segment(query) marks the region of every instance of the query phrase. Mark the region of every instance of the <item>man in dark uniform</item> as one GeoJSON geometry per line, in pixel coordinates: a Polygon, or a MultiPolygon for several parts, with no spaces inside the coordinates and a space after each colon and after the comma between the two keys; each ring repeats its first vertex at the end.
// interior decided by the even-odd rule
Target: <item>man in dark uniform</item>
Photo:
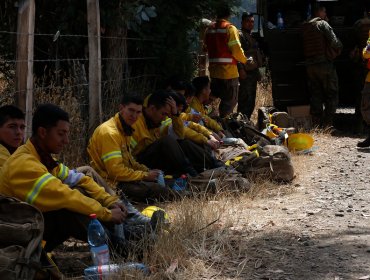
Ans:
{"type": "Polygon", "coordinates": [[[313,124],[322,127],[331,127],[333,123],[333,119],[338,105],[338,78],[333,61],[340,53],[342,48],[342,44],[336,36],[331,27],[327,22],[326,10],[325,7],[317,6],[314,10],[315,17],[308,22],[304,24],[303,31],[304,53],[306,59],[307,75],[311,97],[311,112],[313,124]]]}
{"type": "Polygon", "coordinates": [[[252,37],[252,33],[254,26],[254,19],[253,14],[246,12],[242,15],[241,29],[239,32],[241,46],[243,50],[246,57],[254,59],[246,64],[238,63],[239,76],[239,80],[240,86],[239,85],[238,107],[238,111],[244,114],[250,119],[255,107],[256,94],[257,88],[257,83],[260,77],[259,69],[262,65],[262,57],[258,45],[257,41],[252,37]]]}

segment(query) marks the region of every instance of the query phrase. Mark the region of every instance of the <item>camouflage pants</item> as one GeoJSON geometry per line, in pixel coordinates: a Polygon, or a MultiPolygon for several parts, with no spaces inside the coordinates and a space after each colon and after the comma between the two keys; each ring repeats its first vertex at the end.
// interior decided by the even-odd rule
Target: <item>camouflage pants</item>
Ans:
{"type": "Polygon", "coordinates": [[[225,79],[211,78],[211,90],[213,95],[221,99],[219,107],[220,117],[222,118],[228,115],[233,112],[235,106],[236,106],[238,99],[238,85],[239,83],[238,78],[230,79],[225,79]]]}
{"type": "Polygon", "coordinates": [[[255,70],[247,72],[247,77],[244,79],[239,79],[240,84],[239,88],[238,101],[238,112],[240,112],[244,114],[250,119],[255,107],[256,95],[258,77],[259,73],[258,74],[258,69],[255,70]]]}
{"type": "Polygon", "coordinates": [[[307,66],[307,75],[308,79],[311,98],[311,114],[315,125],[331,126],[333,121],[334,116],[338,105],[338,77],[333,63],[327,62],[328,63],[313,64],[307,66]],[[322,122],[319,120],[323,120],[322,122]],[[325,108],[324,110],[323,105],[325,108]]]}
{"type": "Polygon", "coordinates": [[[362,92],[361,109],[361,113],[363,118],[367,125],[370,125],[370,82],[366,82],[362,92]]]}

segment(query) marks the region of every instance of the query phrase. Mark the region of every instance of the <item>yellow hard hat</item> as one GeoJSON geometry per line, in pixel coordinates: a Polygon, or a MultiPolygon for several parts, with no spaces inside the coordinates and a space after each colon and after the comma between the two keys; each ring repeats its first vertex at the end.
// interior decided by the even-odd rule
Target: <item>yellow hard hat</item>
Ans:
{"type": "Polygon", "coordinates": [[[311,149],[313,145],[314,141],[313,137],[311,135],[304,133],[297,133],[289,135],[288,142],[288,149],[291,151],[302,151],[311,149]]]}
{"type": "Polygon", "coordinates": [[[168,215],[165,210],[159,207],[155,206],[150,206],[146,207],[144,210],[143,209],[141,213],[146,216],[150,218],[152,217],[153,213],[159,210],[162,210],[165,214],[165,220],[168,221],[169,219],[168,215]]]}

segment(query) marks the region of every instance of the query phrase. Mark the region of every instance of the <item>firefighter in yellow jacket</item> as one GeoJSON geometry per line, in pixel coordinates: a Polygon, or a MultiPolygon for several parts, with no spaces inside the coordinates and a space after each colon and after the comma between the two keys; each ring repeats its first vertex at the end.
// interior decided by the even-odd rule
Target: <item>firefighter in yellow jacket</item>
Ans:
{"type": "Polygon", "coordinates": [[[49,104],[45,104],[38,107],[34,115],[32,126],[33,136],[23,146],[19,147],[5,163],[0,173],[0,193],[17,198],[35,206],[43,212],[45,227],[43,239],[46,240],[46,251],[51,250],[71,236],[86,241],[87,235],[87,228],[89,221],[88,214],[95,213],[100,220],[106,223],[120,224],[126,219],[126,210],[123,204],[119,203],[118,198],[109,194],[89,177],[74,170],[70,170],[64,165],[53,159],[51,154],[59,154],[68,142],[69,127],[70,127],[68,114],[57,106],[49,104]],[[78,186],[81,191],[74,187],[78,186]]]}
{"type": "Polygon", "coordinates": [[[227,20],[231,15],[231,11],[230,6],[226,3],[220,5],[217,11],[217,20],[210,25],[206,31],[204,40],[205,44],[204,48],[208,51],[210,76],[212,81],[212,88],[213,94],[221,99],[221,102],[219,107],[220,117],[224,117],[233,112],[233,110],[237,103],[238,97],[238,76],[237,62],[246,63],[247,59],[245,56],[240,43],[238,29],[227,20]]]}
{"type": "Polygon", "coordinates": [[[208,102],[210,97],[211,90],[210,85],[210,81],[208,76],[200,76],[202,77],[197,77],[193,79],[192,83],[195,89],[195,95],[190,104],[187,112],[190,113],[195,114],[197,113],[201,115],[202,119],[200,123],[212,131],[213,131],[221,138],[225,137],[222,126],[215,120],[209,117],[207,114],[204,104],[208,102]]]}
{"type": "Polygon", "coordinates": [[[24,138],[25,132],[25,117],[23,112],[18,108],[9,104],[4,106],[0,107],[0,170],[10,156],[22,143],[24,138]]]}
{"type": "Polygon", "coordinates": [[[91,138],[87,149],[91,162],[92,167],[104,178],[107,180],[114,189],[119,188],[130,198],[136,201],[143,201],[163,198],[168,199],[171,194],[170,190],[161,186],[156,183],[159,174],[162,170],[154,169],[150,169],[144,165],[137,162],[131,152],[132,135],[134,131],[132,126],[140,116],[142,112],[142,100],[135,96],[125,95],[121,101],[119,108],[119,112],[113,117],[99,126],[94,132],[91,138]]]}
{"type": "Polygon", "coordinates": [[[192,176],[198,175],[188,158],[189,154],[183,152],[183,148],[178,141],[168,135],[168,126],[161,130],[161,123],[169,116],[172,120],[173,129],[180,139],[184,139],[184,129],[183,122],[177,109],[175,100],[170,96],[169,92],[165,90],[161,90],[151,95],[147,100],[147,105],[143,110],[143,114],[139,117],[137,121],[133,126],[134,131],[132,137],[131,145],[133,150],[133,154],[139,162],[151,168],[157,168],[162,170],[167,174],[178,176],[186,173],[192,176]]]}

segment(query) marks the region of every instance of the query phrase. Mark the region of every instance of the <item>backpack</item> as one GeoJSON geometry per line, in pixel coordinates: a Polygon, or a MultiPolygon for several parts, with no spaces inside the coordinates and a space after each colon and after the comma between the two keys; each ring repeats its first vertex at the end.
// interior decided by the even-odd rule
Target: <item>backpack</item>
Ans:
{"type": "Polygon", "coordinates": [[[12,197],[8,197],[0,195],[0,279],[4,279],[11,280],[15,279],[19,280],[34,279],[36,273],[41,266],[40,262],[40,258],[42,251],[41,241],[43,236],[44,226],[42,213],[36,208],[29,204],[12,197]]]}
{"type": "Polygon", "coordinates": [[[293,180],[294,176],[294,169],[291,160],[290,154],[287,148],[283,146],[271,145],[267,145],[259,149],[258,153],[253,153],[249,155],[244,157],[238,161],[233,164],[237,171],[243,174],[248,174],[265,175],[271,177],[273,180],[281,182],[289,182],[293,180]]]}
{"type": "Polygon", "coordinates": [[[243,139],[246,144],[250,146],[254,144],[258,144],[259,146],[263,146],[272,144],[272,143],[268,136],[263,134],[255,128],[252,122],[244,115],[240,113],[234,113],[223,120],[223,127],[232,134],[232,137],[239,138],[243,139]]]}

